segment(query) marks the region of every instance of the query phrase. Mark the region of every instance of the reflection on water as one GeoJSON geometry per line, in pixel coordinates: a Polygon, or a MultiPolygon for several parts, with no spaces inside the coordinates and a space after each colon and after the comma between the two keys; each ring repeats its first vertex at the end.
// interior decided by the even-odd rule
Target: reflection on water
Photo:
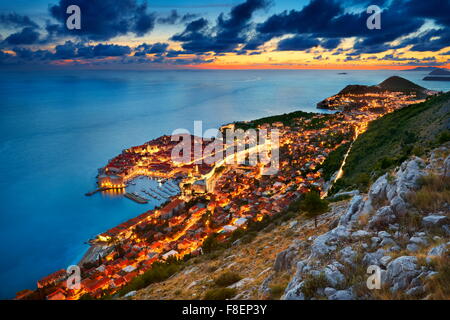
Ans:
{"type": "Polygon", "coordinates": [[[123,188],[121,189],[111,189],[101,192],[103,198],[116,198],[121,197],[125,194],[126,190],[127,189],[123,188]]]}

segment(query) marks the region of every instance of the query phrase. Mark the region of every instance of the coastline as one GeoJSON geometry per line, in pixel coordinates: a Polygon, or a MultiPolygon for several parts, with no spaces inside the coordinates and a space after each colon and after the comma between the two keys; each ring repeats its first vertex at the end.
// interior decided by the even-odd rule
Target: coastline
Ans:
{"type": "MultiPolygon", "coordinates": [[[[269,123],[269,128],[272,124],[275,127],[287,127],[287,133],[295,135],[295,130],[291,133],[289,128],[293,128],[298,124],[290,123],[289,122],[294,119],[285,119],[290,116],[300,112],[310,116],[300,116],[301,120],[299,126],[303,126],[309,130],[317,130],[317,133],[313,133],[319,135],[325,132],[320,130],[321,126],[325,124],[329,117],[324,116],[329,114],[320,112],[320,108],[316,106],[314,112],[307,112],[300,110],[257,119],[253,120],[228,122],[230,124],[238,124],[242,126],[258,127],[258,120],[264,120],[264,124],[269,123]],[[320,119],[313,119],[321,121],[310,123],[311,119],[307,119],[318,115],[325,115],[320,119]],[[283,119],[276,119],[281,118],[283,119]]],[[[98,256],[104,256],[109,247],[113,250],[113,246],[104,245],[106,243],[96,244],[90,241],[90,247],[84,254],[79,263],[79,265],[89,262],[97,262],[98,256]]],[[[343,132],[347,132],[345,128],[361,122],[359,119],[363,115],[358,115],[352,119],[342,119],[336,120],[342,127],[343,132]]],[[[311,173],[310,180],[318,179],[319,175],[313,176],[311,173]]],[[[309,166],[310,162],[306,164],[309,169],[313,170],[314,168],[309,166]]],[[[374,120],[370,117],[363,121],[369,121],[374,120]]],[[[337,113],[344,110],[333,110],[337,113]]],[[[334,128],[334,126],[327,126],[327,128],[334,128]]],[[[315,148],[320,150],[319,145],[315,148]]],[[[372,117],[375,119],[379,115],[372,117]]],[[[151,140],[153,141],[159,139],[159,138],[151,140]]],[[[130,148],[139,148],[140,146],[130,148]]],[[[341,138],[345,140],[345,136],[341,138]]],[[[303,159],[307,162],[309,160],[303,159]]],[[[339,116],[341,119],[343,116],[339,116]]]]}

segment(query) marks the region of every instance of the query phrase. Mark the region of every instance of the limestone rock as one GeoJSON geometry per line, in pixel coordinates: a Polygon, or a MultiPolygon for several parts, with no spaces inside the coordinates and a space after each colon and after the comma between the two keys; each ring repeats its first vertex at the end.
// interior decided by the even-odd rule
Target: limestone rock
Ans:
{"type": "Polygon", "coordinates": [[[425,228],[429,228],[442,226],[448,224],[449,224],[449,220],[447,216],[441,215],[433,215],[435,214],[424,217],[422,220],[422,224],[425,228]]]}
{"type": "Polygon", "coordinates": [[[391,291],[396,292],[397,290],[401,290],[406,289],[409,285],[410,281],[417,276],[421,272],[417,264],[417,257],[413,256],[402,256],[390,262],[387,267],[386,277],[386,281],[391,287],[391,291]]]}
{"type": "Polygon", "coordinates": [[[444,161],[444,176],[449,177],[450,177],[450,154],[444,161]]]}
{"type": "Polygon", "coordinates": [[[377,210],[377,211],[373,217],[369,220],[369,226],[368,224],[369,229],[376,230],[383,230],[387,228],[389,224],[395,221],[396,220],[396,216],[395,216],[393,211],[390,206],[384,206],[377,210]]]}
{"type": "Polygon", "coordinates": [[[327,265],[324,271],[325,276],[328,282],[331,287],[335,287],[345,281],[345,277],[344,276],[335,266],[330,264],[331,265],[327,265]]]}
{"type": "Polygon", "coordinates": [[[297,246],[292,246],[285,250],[278,253],[275,260],[274,265],[274,270],[277,272],[282,271],[286,271],[291,269],[295,256],[296,258],[297,252],[297,246]]]}
{"type": "Polygon", "coordinates": [[[342,215],[339,221],[339,225],[347,226],[349,223],[355,221],[358,215],[356,214],[359,212],[363,199],[362,195],[357,195],[352,198],[352,199],[349,204],[348,208],[344,215],[342,215]]]}
{"type": "Polygon", "coordinates": [[[447,251],[447,246],[446,244],[442,244],[432,248],[428,251],[426,260],[429,264],[433,258],[439,257],[444,255],[447,251]]]}
{"type": "Polygon", "coordinates": [[[351,265],[353,264],[357,254],[351,247],[344,247],[340,252],[343,261],[351,265]]]}
{"type": "Polygon", "coordinates": [[[387,174],[384,174],[384,175],[380,177],[374,182],[370,188],[369,193],[369,199],[372,205],[379,206],[383,204],[385,202],[386,198],[386,188],[388,184],[387,178],[387,174]]]}
{"type": "Polygon", "coordinates": [[[355,298],[353,293],[352,290],[348,289],[349,290],[340,290],[335,293],[329,297],[329,300],[352,300],[355,298]]]}

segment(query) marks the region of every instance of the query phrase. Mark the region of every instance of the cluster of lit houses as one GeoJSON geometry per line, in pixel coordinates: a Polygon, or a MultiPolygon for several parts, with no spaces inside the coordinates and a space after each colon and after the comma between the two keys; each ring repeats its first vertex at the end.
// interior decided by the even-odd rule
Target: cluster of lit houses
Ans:
{"type": "MultiPolygon", "coordinates": [[[[125,150],[100,170],[98,178],[99,188],[124,188],[129,181],[138,176],[145,175],[153,177],[179,179],[182,194],[171,198],[164,206],[147,212],[99,235],[92,244],[103,248],[102,253],[96,260],[82,265],[82,279],[80,288],[76,290],[66,288],[66,272],[61,270],[38,281],[38,291],[45,292],[44,299],[78,299],[85,294],[98,298],[106,293],[113,294],[137,276],[150,269],[155,261],[164,261],[171,257],[182,258],[188,254],[197,255],[202,253],[201,247],[205,239],[212,234],[218,234],[218,240],[225,239],[238,228],[245,228],[249,221],[258,221],[281,212],[303,193],[314,187],[320,190],[325,182],[322,177],[320,167],[330,153],[341,145],[351,141],[360,133],[365,131],[369,122],[414,101],[413,97],[390,92],[376,95],[339,95],[331,97],[327,102],[329,108],[338,108],[342,111],[334,114],[318,114],[310,118],[291,119],[288,123],[277,122],[258,125],[259,129],[277,128],[280,132],[280,160],[278,173],[273,175],[262,175],[260,166],[222,165],[218,168],[212,165],[176,164],[171,161],[171,152],[176,143],[167,135],[140,146],[125,150]],[[213,178],[214,182],[208,189],[205,175],[213,178]],[[341,108],[350,104],[352,108],[341,108]]],[[[28,299],[34,292],[25,289],[16,295],[18,299],[28,299]]]]}

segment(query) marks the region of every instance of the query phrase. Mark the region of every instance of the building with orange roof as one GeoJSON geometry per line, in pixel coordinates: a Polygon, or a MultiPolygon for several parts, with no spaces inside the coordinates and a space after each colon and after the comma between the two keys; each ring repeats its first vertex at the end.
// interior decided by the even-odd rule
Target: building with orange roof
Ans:
{"type": "Polygon", "coordinates": [[[65,279],[67,276],[66,270],[62,269],[60,270],[55,272],[39,280],[38,279],[37,286],[39,288],[43,288],[56,283],[65,279]]]}
{"type": "Polygon", "coordinates": [[[46,299],[49,300],[66,300],[66,295],[64,291],[60,288],[57,289],[57,290],[46,296],[46,299]]]}

